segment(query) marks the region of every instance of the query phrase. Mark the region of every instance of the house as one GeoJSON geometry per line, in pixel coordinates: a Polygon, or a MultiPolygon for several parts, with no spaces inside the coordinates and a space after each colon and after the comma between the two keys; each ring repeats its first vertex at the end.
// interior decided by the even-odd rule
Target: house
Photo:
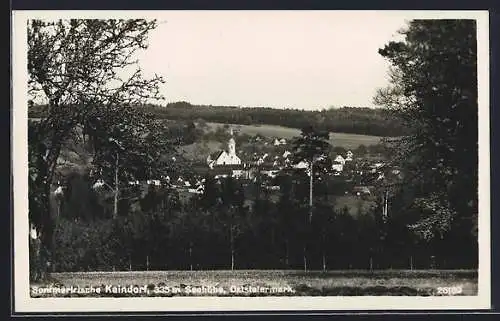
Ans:
{"type": "Polygon", "coordinates": [[[375,173],[379,171],[385,164],[383,163],[376,163],[370,166],[370,168],[372,173],[375,173]]]}
{"type": "Polygon", "coordinates": [[[246,166],[239,164],[241,165],[233,165],[219,166],[212,168],[210,172],[216,178],[221,178],[232,177],[238,179],[242,178],[246,178],[248,179],[251,175],[251,170],[250,168],[246,168],[246,166]]]}
{"type": "Polygon", "coordinates": [[[227,150],[223,150],[216,153],[208,156],[207,161],[210,168],[213,168],[214,166],[237,165],[241,165],[241,160],[236,154],[236,145],[235,141],[233,137],[233,132],[231,128],[231,137],[228,142],[228,146],[227,150]]]}
{"type": "Polygon", "coordinates": [[[202,185],[199,186],[195,188],[189,188],[188,191],[190,193],[199,194],[203,194],[204,190],[204,186],[202,185]]]}
{"type": "Polygon", "coordinates": [[[39,235],[39,234],[36,229],[34,225],[31,222],[30,227],[30,232],[29,234],[32,239],[38,239],[39,235]]]}
{"type": "Polygon", "coordinates": [[[147,180],[147,184],[150,185],[159,186],[161,185],[160,180],[154,179],[152,180],[147,180]]]}
{"type": "Polygon", "coordinates": [[[353,189],[353,193],[358,196],[367,195],[371,195],[371,193],[370,189],[366,186],[355,186],[353,189]]]}
{"type": "Polygon", "coordinates": [[[59,196],[57,195],[62,195],[63,193],[63,188],[60,183],[61,182],[58,182],[58,186],[54,192],[54,195],[59,196]]]}
{"type": "Polygon", "coordinates": [[[258,158],[256,163],[258,164],[256,165],[260,165],[264,163],[268,157],[269,156],[268,153],[265,153],[265,154],[258,158]]]}
{"type": "Polygon", "coordinates": [[[275,146],[284,145],[286,144],[286,140],[283,138],[279,139],[275,138],[277,139],[274,139],[274,143],[273,143],[275,146]]]}
{"type": "Polygon", "coordinates": [[[353,155],[352,151],[348,150],[350,151],[347,151],[346,155],[346,159],[344,160],[348,161],[352,161],[353,159],[353,155]]]}
{"type": "Polygon", "coordinates": [[[324,161],[327,157],[327,156],[323,154],[319,156],[316,158],[316,161],[324,161]]]}
{"type": "Polygon", "coordinates": [[[292,166],[295,168],[298,169],[306,169],[310,166],[309,165],[308,163],[304,161],[300,161],[300,162],[292,166]]]}
{"type": "Polygon", "coordinates": [[[233,169],[231,175],[232,177],[237,178],[244,178],[244,177],[246,173],[247,172],[242,169],[233,169]]]}
{"type": "Polygon", "coordinates": [[[261,174],[265,175],[271,178],[275,178],[277,175],[279,171],[277,170],[270,169],[266,169],[261,171],[261,174]]]}
{"type": "Polygon", "coordinates": [[[285,160],[286,159],[291,155],[291,151],[290,153],[287,149],[283,154],[282,156],[285,160]]]}
{"type": "Polygon", "coordinates": [[[346,161],[341,155],[337,155],[335,159],[334,158],[334,162],[337,162],[341,164],[341,165],[345,165],[346,161]]]}
{"type": "Polygon", "coordinates": [[[104,186],[105,184],[103,180],[102,179],[98,179],[93,185],[93,189],[98,189],[104,186]]]}
{"type": "Polygon", "coordinates": [[[335,161],[334,161],[332,165],[332,170],[338,172],[342,172],[343,170],[343,164],[339,162],[335,161]]]}

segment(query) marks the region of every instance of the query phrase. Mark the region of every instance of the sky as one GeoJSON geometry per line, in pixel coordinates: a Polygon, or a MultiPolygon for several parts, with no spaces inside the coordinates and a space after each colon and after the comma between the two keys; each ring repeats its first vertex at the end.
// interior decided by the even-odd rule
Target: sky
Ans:
{"type": "Polygon", "coordinates": [[[149,48],[139,55],[139,63],[145,75],[150,76],[155,73],[164,77],[166,81],[161,90],[167,102],[187,101],[193,104],[283,108],[293,108],[309,110],[346,106],[359,107],[374,107],[372,100],[377,88],[387,86],[387,72],[389,65],[377,51],[391,40],[401,39],[397,32],[410,19],[405,12],[377,11],[355,12],[329,11],[175,11],[163,13],[158,19],[159,25],[149,36],[149,48]]]}

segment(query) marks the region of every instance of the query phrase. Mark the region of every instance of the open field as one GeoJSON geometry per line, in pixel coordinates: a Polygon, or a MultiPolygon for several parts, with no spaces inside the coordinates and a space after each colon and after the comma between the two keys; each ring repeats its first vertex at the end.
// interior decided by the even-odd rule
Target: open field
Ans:
{"type": "Polygon", "coordinates": [[[53,287],[93,287],[105,290],[107,285],[109,291],[98,294],[34,294],[35,287],[46,287],[50,285],[32,284],[32,297],[63,296],[112,296],[118,297],[129,296],[185,296],[189,295],[202,296],[263,296],[267,295],[296,296],[360,296],[364,295],[401,296],[422,296],[439,295],[438,287],[455,288],[455,295],[477,295],[477,272],[469,270],[395,270],[371,271],[350,270],[321,272],[323,271],[261,270],[220,270],[216,271],[152,271],[52,273],[53,287]],[[142,287],[148,290],[143,294],[112,293],[112,286],[125,288],[131,286],[142,287]]]}
{"type": "Polygon", "coordinates": [[[188,159],[191,160],[202,161],[205,163],[207,156],[213,153],[225,148],[224,144],[220,142],[212,141],[206,142],[196,142],[192,144],[188,145],[184,145],[179,148],[180,152],[188,159]]]}
{"type": "Polygon", "coordinates": [[[364,213],[368,212],[371,207],[376,205],[375,200],[373,199],[365,199],[352,195],[347,195],[343,196],[333,196],[334,205],[336,210],[341,210],[345,207],[347,207],[351,216],[356,217],[360,213],[364,213]]]}
{"type": "MultiPolygon", "coordinates": [[[[232,125],[243,133],[250,135],[260,134],[266,137],[278,137],[288,139],[301,135],[299,129],[270,125],[232,125]]],[[[349,149],[354,149],[361,145],[367,146],[380,143],[381,137],[375,136],[354,134],[342,133],[330,133],[330,143],[334,146],[343,147],[349,149]]],[[[220,126],[224,126],[224,124],[218,123],[206,123],[213,130],[220,126]]]]}

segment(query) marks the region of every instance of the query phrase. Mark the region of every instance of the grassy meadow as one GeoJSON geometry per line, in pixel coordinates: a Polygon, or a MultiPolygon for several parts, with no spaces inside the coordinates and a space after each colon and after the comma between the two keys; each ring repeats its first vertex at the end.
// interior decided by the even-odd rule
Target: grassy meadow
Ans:
{"type": "MultiPolygon", "coordinates": [[[[265,137],[279,137],[289,140],[300,135],[300,130],[286,127],[270,125],[231,125],[241,133],[253,136],[259,134],[265,137]]],[[[217,141],[209,140],[211,141],[199,141],[189,145],[180,146],[180,150],[187,159],[204,162],[209,154],[219,151],[226,147],[226,143],[217,141]]],[[[376,136],[341,133],[330,133],[330,143],[336,147],[343,147],[347,149],[355,149],[361,145],[372,145],[380,143],[381,137],[376,136]]],[[[205,131],[214,131],[219,127],[223,126],[226,124],[209,122],[205,131]]]]}
{"type": "MultiPolygon", "coordinates": [[[[363,296],[368,295],[391,296],[420,296],[443,295],[438,293],[438,287],[453,287],[461,290],[457,295],[477,295],[477,272],[468,270],[389,270],[373,271],[349,270],[324,272],[320,271],[264,270],[219,270],[215,271],[152,271],[55,273],[51,274],[53,287],[99,287],[104,288],[108,285],[126,287],[130,285],[149,289],[147,293],[139,294],[139,296],[255,296],[277,295],[284,296],[363,296]],[[234,292],[235,288],[243,289],[246,285],[248,290],[252,287],[279,289],[289,289],[289,292],[276,293],[234,292]],[[206,291],[201,293],[192,293],[188,289],[222,288],[224,292],[213,294],[206,291]],[[174,290],[164,293],[166,288],[174,290]]],[[[32,291],[32,297],[43,296],[100,296],[96,294],[73,294],[57,295],[41,294],[33,295],[32,291]]],[[[119,297],[130,296],[138,296],[137,294],[117,293],[110,293],[106,295],[119,297]]],[[[36,287],[48,286],[48,284],[32,284],[32,290],[36,287]]]]}
{"type": "MultiPolygon", "coordinates": [[[[254,135],[259,134],[266,137],[278,137],[288,139],[299,136],[301,131],[298,129],[279,126],[271,125],[232,125],[242,133],[254,136],[254,135]]],[[[330,143],[334,146],[343,147],[347,149],[354,149],[361,145],[367,146],[379,143],[382,137],[376,136],[342,133],[330,133],[330,143]]],[[[224,124],[218,123],[206,123],[212,131],[213,130],[220,126],[224,126],[224,124]]]]}

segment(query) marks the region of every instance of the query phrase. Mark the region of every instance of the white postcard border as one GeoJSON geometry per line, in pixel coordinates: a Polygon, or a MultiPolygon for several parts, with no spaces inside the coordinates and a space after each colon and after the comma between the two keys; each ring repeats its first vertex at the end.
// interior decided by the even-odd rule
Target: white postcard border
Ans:
{"type": "MultiPolygon", "coordinates": [[[[14,264],[14,293],[15,312],[40,312],[44,313],[59,312],[131,312],[200,311],[297,311],[340,310],[439,310],[489,309],[491,292],[490,247],[490,197],[489,88],[489,16],[487,11],[406,11],[408,19],[418,18],[423,19],[477,19],[478,62],[479,138],[479,251],[478,296],[436,297],[388,297],[384,296],[342,297],[233,297],[227,298],[215,297],[131,298],[33,298],[29,297],[28,220],[27,95],[27,20],[33,18],[124,18],[128,17],[161,18],[162,11],[13,11],[12,16],[12,83],[13,97],[12,120],[12,148],[14,212],[13,218],[14,264]]],[[[212,11],[211,14],[251,14],[245,11],[212,11]]],[[[375,12],[355,11],[339,11],[344,14],[360,15],[375,12]]],[[[194,14],[201,14],[205,11],[189,11],[194,14]]],[[[267,14],[279,14],[279,11],[267,12],[267,14]]],[[[308,11],[295,11],[310,15],[308,11]]],[[[262,11],[252,11],[252,14],[258,14],[262,11]]],[[[186,11],[176,14],[190,14],[186,11]]]]}

